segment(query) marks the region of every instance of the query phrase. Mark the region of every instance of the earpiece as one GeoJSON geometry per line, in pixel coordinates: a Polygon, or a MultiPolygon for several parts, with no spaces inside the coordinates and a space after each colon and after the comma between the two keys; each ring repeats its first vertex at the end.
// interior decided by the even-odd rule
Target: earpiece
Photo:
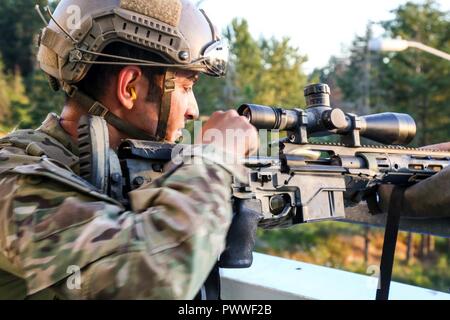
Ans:
{"type": "Polygon", "coordinates": [[[134,87],[130,87],[129,90],[130,90],[131,98],[134,101],[138,100],[137,99],[137,95],[136,91],[134,87]]]}

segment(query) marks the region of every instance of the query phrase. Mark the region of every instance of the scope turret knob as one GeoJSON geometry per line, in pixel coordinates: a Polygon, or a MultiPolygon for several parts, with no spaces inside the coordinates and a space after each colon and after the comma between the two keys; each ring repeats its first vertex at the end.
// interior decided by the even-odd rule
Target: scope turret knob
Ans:
{"type": "Polygon", "coordinates": [[[327,84],[323,84],[315,84],[307,86],[304,91],[304,94],[307,106],[306,105],[307,110],[309,108],[321,106],[329,107],[331,106],[330,99],[331,92],[330,88],[327,84]]]}
{"type": "Polygon", "coordinates": [[[330,95],[331,93],[330,87],[326,84],[314,84],[307,86],[304,90],[304,95],[305,97],[308,96],[315,94],[326,94],[330,95]]]}
{"type": "Polygon", "coordinates": [[[328,130],[333,130],[337,129],[340,130],[344,129],[348,127],[348,121],[347,121],[345,113],[340,109],[333,109],[323,113],[322,118],[323,122],[325,126],[328,130]]]}

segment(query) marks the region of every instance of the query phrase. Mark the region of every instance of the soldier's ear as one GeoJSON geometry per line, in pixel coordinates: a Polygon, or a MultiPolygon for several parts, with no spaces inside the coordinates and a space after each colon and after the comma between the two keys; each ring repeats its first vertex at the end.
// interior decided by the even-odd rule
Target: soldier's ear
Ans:
{"type": "Polygon", "coordinates": [[[139,67],[135,66],[127,66],[122,69],[119,73],[117,80],[117,97],[121,105],[126,109],[131,110],[134,106],[139,97],[141,86],[139,85],[142,78],[142,71],[139,67]]]}

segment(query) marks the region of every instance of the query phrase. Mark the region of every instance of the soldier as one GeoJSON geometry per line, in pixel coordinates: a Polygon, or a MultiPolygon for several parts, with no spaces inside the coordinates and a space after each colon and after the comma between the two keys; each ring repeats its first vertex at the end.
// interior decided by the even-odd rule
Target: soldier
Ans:
{"type": "Polygon", "coordinates": [[[228,144],[200,137],[198,141],[209,144],[201,163],[187,161],[171,174],[130,194],[132,211],[128,211],[115,200],[97,192],[77,176],[78,168],[77,125],[81,115],[88,114],[102,116],[108,123],[111,148],[116,148],[122,139],[129,138],[173,142],[178,138],[186,120],[198,118],[198,109],[192,89],[200,73],[222,77],[226,72],[227,50],[208,17],[187,0],[62,0],[40,37],[38,60],[54,89],[61,88],[68,95],[61,117],[51,113],[38,130],[18,130],[0,140],[0,298],[127,299],[192,299],[201,287],[222,251],[232,214],[230,202],[231,175],[241,168],[222,163],[217,156],[227,152],[236,157],[243,157],[257,148],[257,132],[246,120],[233,111],[215,113],[205,125],[205,129],[213,128],[223,133],[228,129],[239,129],[247,132],[250,142],[244,150],[227,149],[228,144]]]}

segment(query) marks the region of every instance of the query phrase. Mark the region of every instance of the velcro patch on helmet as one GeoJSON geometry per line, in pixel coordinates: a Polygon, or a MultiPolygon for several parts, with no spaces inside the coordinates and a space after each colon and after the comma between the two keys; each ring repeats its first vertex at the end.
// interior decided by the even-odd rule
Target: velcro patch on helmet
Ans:
{"type": "Polygon", "coordinates": [[[181,18],[182,6],[181,0],[121,0],[120,7],[127,10],[133,11],[138,13],[158,20],[174,27],[177,27],[181,18]]]}
{"type": "Polygon", "coordinates": [[[38,52],[37,58],[40,63],[45,65],[51,68],[58,69],[58,58],[56,53],[52,50],[43,45],[41,45],[38,52]]]}

